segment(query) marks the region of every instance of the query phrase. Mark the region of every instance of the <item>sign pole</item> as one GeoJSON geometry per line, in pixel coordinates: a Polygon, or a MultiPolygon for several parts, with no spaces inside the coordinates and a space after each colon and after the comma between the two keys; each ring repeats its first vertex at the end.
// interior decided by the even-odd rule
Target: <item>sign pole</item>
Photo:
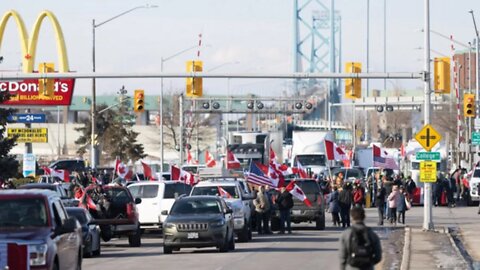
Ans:
{"type": "MultiPolygon", "coordinates": [[[[25,145],[25,154],[31,154],[32,152],[32,143],[30,142],[26,142],[25,145]]],[[[25,127],[28,129],[32,128],[31,127],[31,124],[29,123],[25,123],[25,127]]],[[[30,109],[26,109],[26,112],[27,114],[30,113],[30,109]]]]}
{"type": "MultiPolygon", "coordinates": [[[[424,85],[424,124],[429,126],[430,122],[431,98],[430,83],[430,76],[431,78],[430,69],[430,32],[429,9],[429,0],[425,0],[424,3],[425,14],[424,39],[425,44],[424,49],[425,62],[424,85]]],[[[432,219],[432,184],[428,182],[424,184],[425,189],[424,196],[424,216],[423,229],[429,231],[434,229],[434,225],[432,219]]],[[[427,150],[428,152],[431,150],[427,150]]]]}

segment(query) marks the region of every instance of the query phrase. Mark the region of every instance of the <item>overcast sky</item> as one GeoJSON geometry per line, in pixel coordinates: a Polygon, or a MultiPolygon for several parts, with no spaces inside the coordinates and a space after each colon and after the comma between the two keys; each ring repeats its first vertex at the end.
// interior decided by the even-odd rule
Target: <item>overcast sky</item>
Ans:
{"type": "MultiPolygon", "coordinates": [[[[64,32],[68,53],[70,70],[80,72],[90,72],[92,68],[92,19],[99,23],[133,7],[146,4],[157,5],[157,8],[137,10],[96,28],[96,72],[160,72],[161,57],[166,58],[198,43],[198,34],[203,34],[200,59],[204,61],[204,70],[214,69],[218,72],[292,72],[293,0],[165,0],[137,1],[103,0],[61,1],[1,0],[0,5],[1,13],[14,9],[20,13],[29,31],[39,13],[45,9],[52,11],[57,17],[64,32]]],[[[387,72],[415,72],[423,69],[423,51],[414,48],[423,47],[423,34],[417,30],[423,28],[424,18],[423,0],[387,0],[387,72]]],[[[431,29],[453,37],[466,44],[474,39],[474,28],[469,10],[473,9],[480,24],[480,5],[478,0],[431,0],[431,29]]],[[[342,61],[366,62],[366,12],[367,0],[336,0],[335,4],[342,17],[342,61]]],[[[265,80],[212,79],[204,81],[204,94],[226,93],[228,85],[232,94],[255,92],[271,96],[280,95],[291,84],[283,80],[265,80]]],[[[383,10],[384,0],[370,0],[370,71],[383,72],[383,10]]],[[[106,79],[97,81],[97,91],[99,95],[115,93],[123,84],[132,94],[134,89],[143,88],[148,95],[159,94],[159,79],[106,79]]],[[[19,68],[22,57],[16,28],[11,20],[1,43],[0,54],[5,59],[0,65],[0,70],[15,70],[19,68]]],[[[43,27],[40,34],[36,62],[53,62],[58,63],[53,33],[50,27],[43,27]]],[[[164,72],[185,72],[185,61],[196,58],[197,50],[195,49],[164,62],[164,72]]],[[[450,56],[450,42],[432,33],[431,49],[450,56]]],[[[75,95],[89,95],[91,91],[91,80],[77,80],[75,95]]],[[[166,90],[184,90],[184,79],[165,79],[166,90]]],[[[422,85],[420,81],[392,81],[387,87],[397,85],[413,89],[422,85]]],[[[383,88],[383,81],[371,81],[371,88],[383,88]]],[[[324,5],[330,6],[330,1],[323,0],[324,5]]],[[[306,19],[311,19],[307,12],[306,19]]],[[[433,52],[432,57],[439,56],[433,52]]]]}

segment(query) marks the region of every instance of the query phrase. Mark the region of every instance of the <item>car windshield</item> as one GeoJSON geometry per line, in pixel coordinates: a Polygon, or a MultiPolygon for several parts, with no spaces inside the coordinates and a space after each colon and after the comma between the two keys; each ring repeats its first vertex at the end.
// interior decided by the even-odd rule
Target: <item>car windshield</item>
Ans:
{"type": "Polygon", "coordinates": [[[183,183],[174,183],[172,184],[167,184],[165,185],[164,198],[167,199],[173,199],[179,196],[180,195],[186,194],[190,194],[191,190],[191,186],[183,183]]]}
{"type": "Polygon", "coordinates": [[[197,187],[193,188],[192,195],[208,195],[219,196],[229,198],[239,198],[239,194],[238,194],[236,186],[232,185],[219,185],[219,186],[197,187]]]}
{"type": "Polygon", "coordinates": [[[214,199],[190,199],[186,200],[180,200],[176,201],[172,208],[170,215],[181,215],[202,214],[216,214],[221,213],[221,206],[219,201],[214,199]]]}
{"type": "MultiPolygon", "coordinates": [[[[316,181],[312,180],[308,180],[306,181],[296,181],[296,183],[302,190],[305,194],[317,194],[321,192],[320,189],[320,188],[316,181]]],[[[289,184],[291,181],[287,180],[285,183],[285,186],[289,184]]]]}
{"type": "Polygon", "coordinates": [[[332,173],[332,174],[337,175],[341,172],[343,175],[345,179],[352,178],[362,178],[364,177],[362,172],[360,170],[352,169],[342,169],[338,170],[334,170],[332,173]]]}
{"type": "Polygon", "coordinates": [[[77,219],[78,220],[80,224],[85,225],[87,222],[87,218],[84,212],[82,211],[71,210],[67,209],[67,211],[68,215],[73,217],[77,219]]]}
{"type": "Polygon", "coordinates": [[[299,161],[302,166],[326,166],[325,155],[297,155],[295,165],[296,167],[296,163],[299,161]]]}
{"type": "Polygon", "coordinates": [[[0,199],[0,227],[4,228],[33,227],[43,227],[48,226],[48,222],[46,212],[44,200],[39,198],[26,198],[24,199],[0,199]]]}

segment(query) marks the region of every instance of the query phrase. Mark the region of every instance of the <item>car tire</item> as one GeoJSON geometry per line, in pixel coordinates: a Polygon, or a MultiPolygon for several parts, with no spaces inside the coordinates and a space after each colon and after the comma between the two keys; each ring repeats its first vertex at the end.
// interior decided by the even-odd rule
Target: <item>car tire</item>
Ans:
{"type": "Polygon", "coordinates": [[[100,225],[101,231],[101,237],[103,241],[107,242],[111,240],[112,236],[112,231],[110,225],[102,225],[101,227],[100,225]]]}
{"type": "Polygon", "coordinates": [[[90,247],[90,249],[85,251],[83,255],[84,258],[91,258],[93,256],[92,247],[90,247]]]}
{"type": "Polygon", "coordinates": [[[228,237],[228,230],[227,232],[227,236],[226,234],[224,242],[218,247],[219,252],[228,252],[230,247],[230,239],[228,237]]]}
{"type": "Polygon", "coordinates": [[[233,251],[234,249],[235,251],[235,238],[233,233],[232,235],[229,242],[229,250],[233,251]]]}
{"type": "Polygon", "coordinates": [[[320,216],[322,217],[317,217],[316,220],[316,229],[319,230],[324,230],[325,228],[325,216],[320,216]]]}
{"type": "Polygon", "coordinates": [[[172,251],[172,247],[164,245],[163,248],[163,253],[166,254],[172,254],[173,250],[172,251]]]}
{"type": "Polygon", "coordinates": [[[129,235],[128,238],[129,246],[132,247],[140,247],[141,245],[141,233],[139,229],[138,228],[134,235],[129,235]]]}
{"type": "Polygon", "coordinates": [[[101,255],[101,242],[99,237],[98,242],[98,249],[94,251],[93,252],[93,256],[97,257],[101,255]]]}
{"type": "Polygon", "coordinates": [[[82,268],[82,250],[80,249],[78,253],[77,261],[77,265],[76,270],[81,270],[82,268]]]}
{"type": "Polygon", "coordinates": [[[57,261],[55,261],[54,266],[53,264],[52,270],[59,270],[59,266],[57,261]]]}
{"type": "Polygon", "coordinates": [[[249,238],[249,230],[251,234],[250,228],[251,227],[247,225],[249,224],[245,222],[245,226],[244,227],[240,233],[238,233],[238,241],[241,242],[248,242],[249,238]]]}

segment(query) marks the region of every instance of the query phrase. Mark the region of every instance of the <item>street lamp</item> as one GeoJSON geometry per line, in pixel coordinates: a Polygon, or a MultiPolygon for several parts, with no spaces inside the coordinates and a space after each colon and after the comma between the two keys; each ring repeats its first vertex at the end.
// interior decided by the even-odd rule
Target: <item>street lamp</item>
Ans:
{"type": "MultiPolygon", "coordinates": [[[[95,145],[96,115],[96,80],[94,77],[92,80],[92,91],[91,114],[91,165],[92,169],[96,169],[96,149],[95,145]]],[[[143,8],[155,8],[159,6],[146,4],[146,5],[137,6],[128,10],[127,10],[100,23],[96,24],[94,18],[92,21],[92,71],[95,72],[96,70],[96,61],[95,46],[96,42],[95,37],[95,29],[111,21],[129,13],[135,10],[143,8]]]]}

